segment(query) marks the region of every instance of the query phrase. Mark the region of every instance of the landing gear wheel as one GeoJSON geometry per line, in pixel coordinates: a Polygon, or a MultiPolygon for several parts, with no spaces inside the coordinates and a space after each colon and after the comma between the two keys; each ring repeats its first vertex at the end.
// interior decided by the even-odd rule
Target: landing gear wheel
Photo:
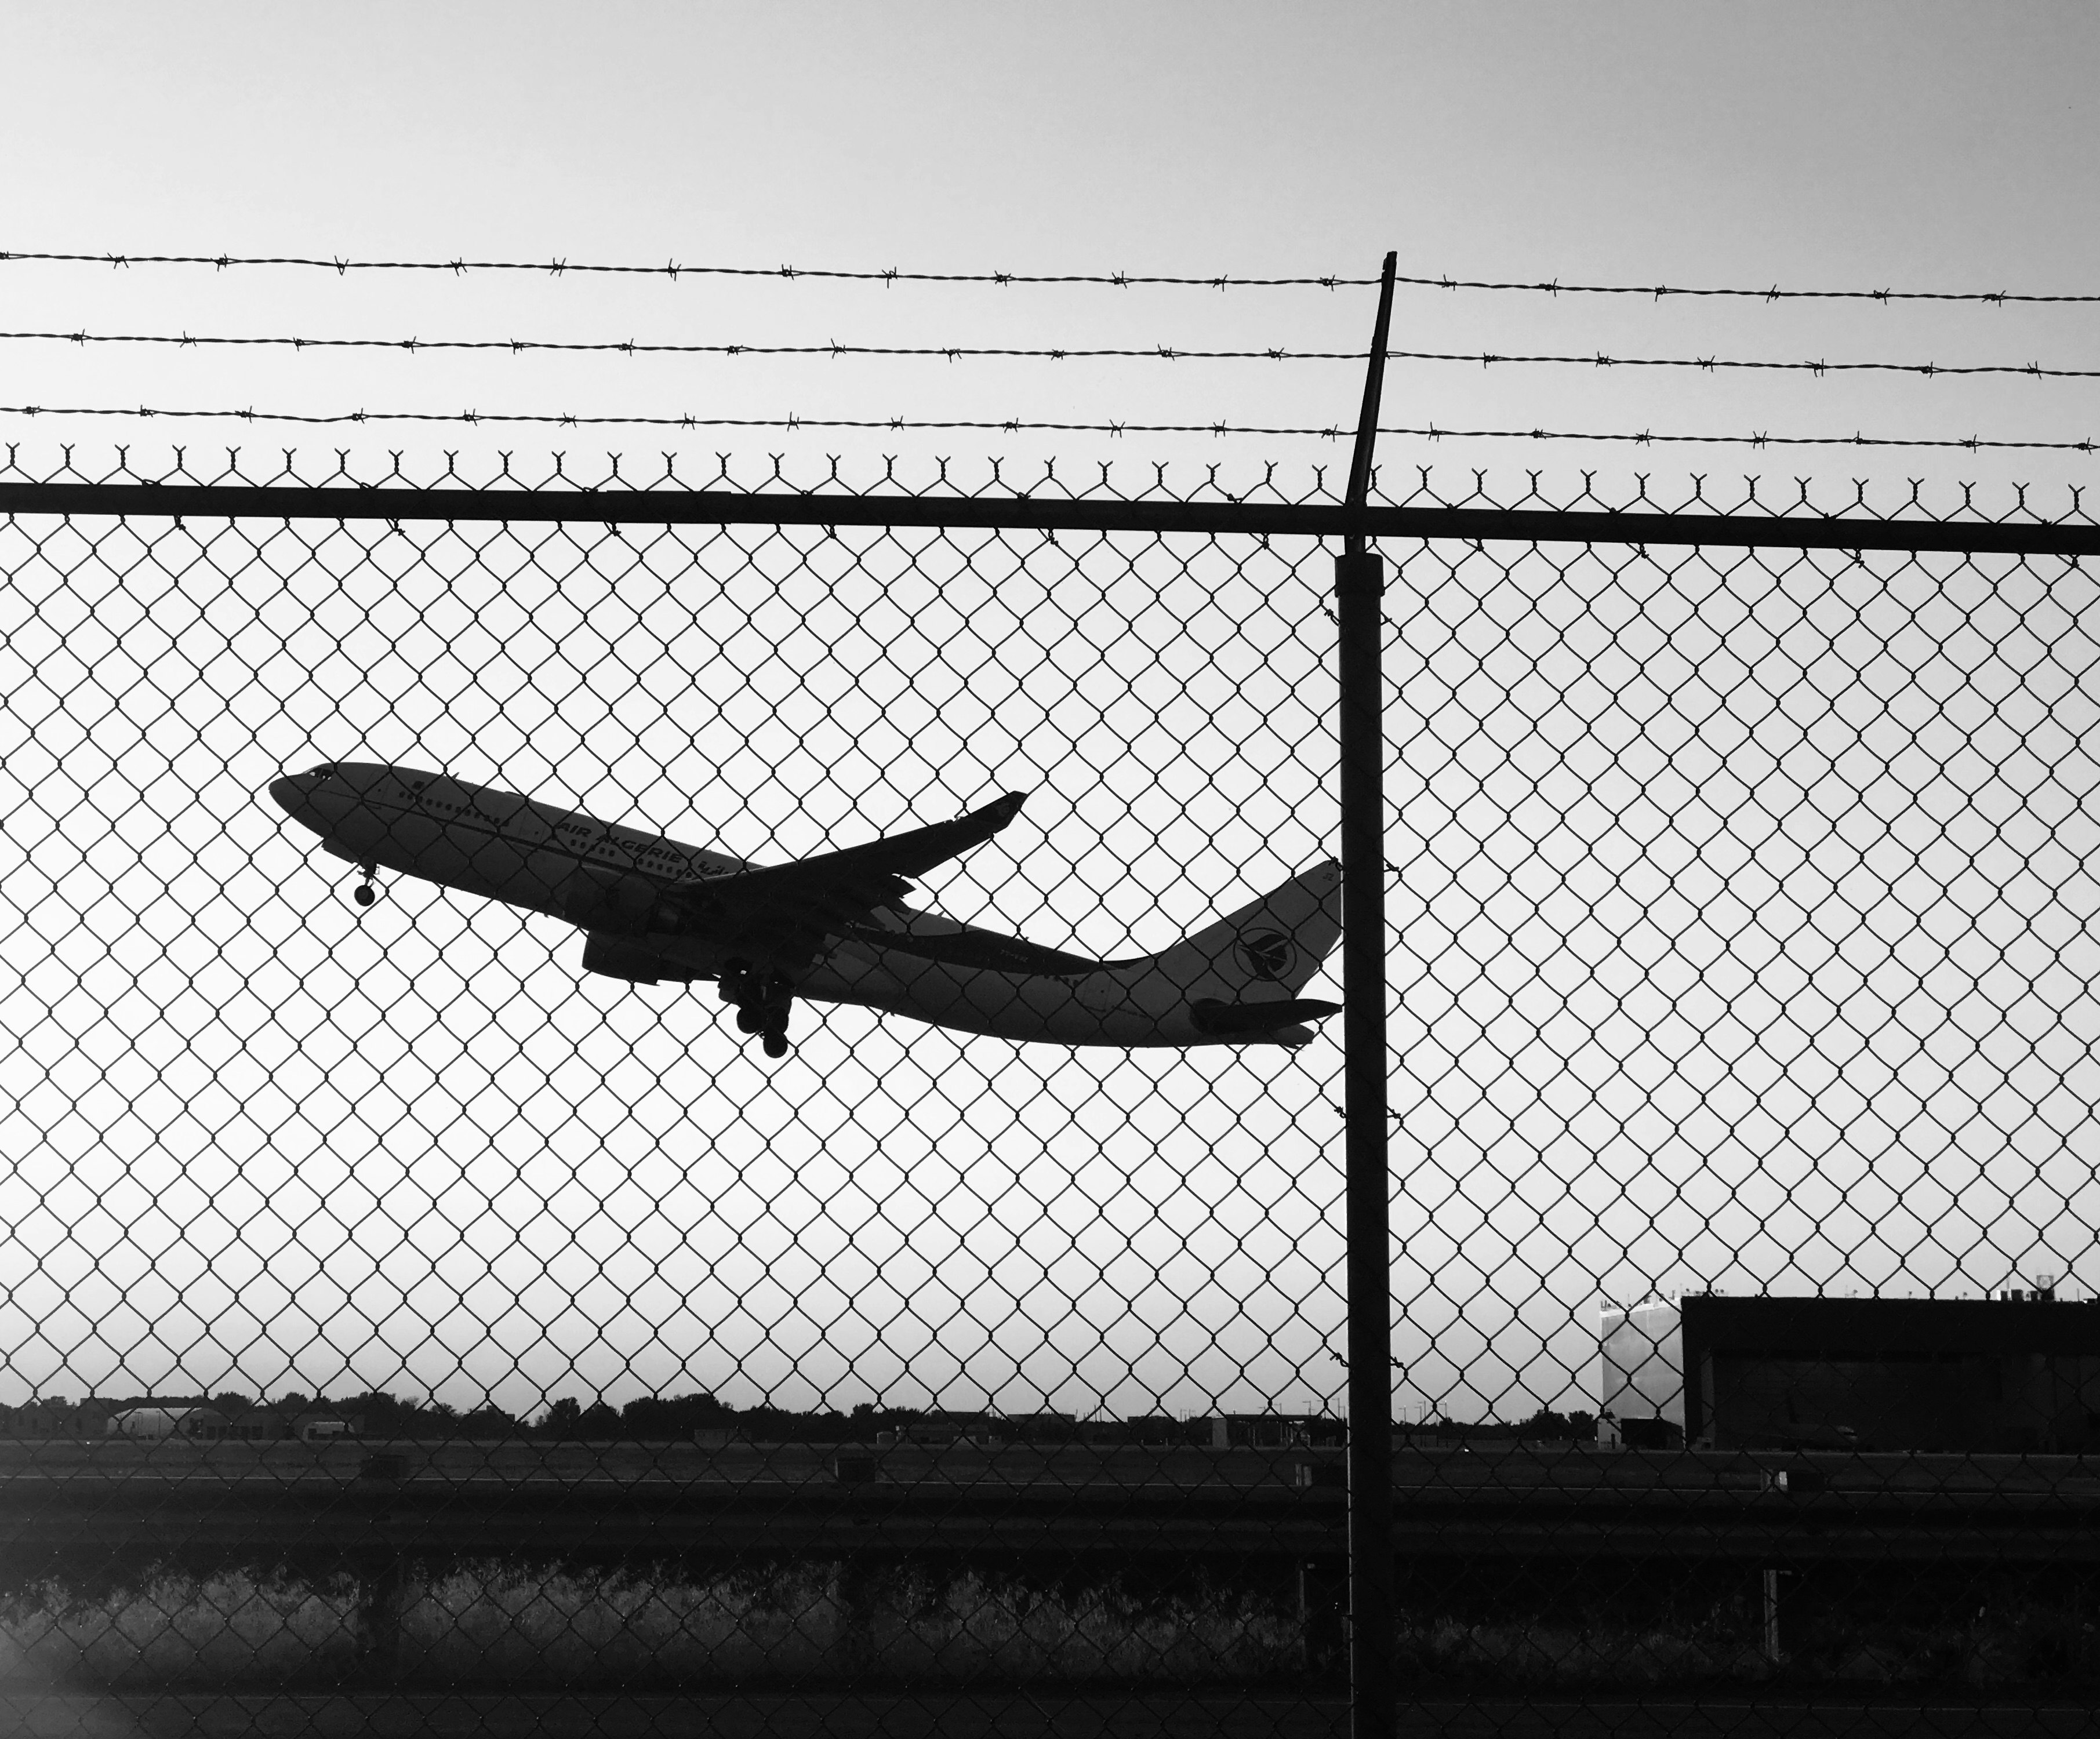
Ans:
{"type": "Polygon", "coordinates": [[[359,865],[363,878],[361,883],[353,890],[353,898],[360,907],[370,907],[376,900],[377,891],[375,883],[377,864],[368,862],[359,865]]]}
{"type": "Polygon", "coordinates": [[[722,1001],[735,1004],[737,1028],[744,1034],[762,1036],[766,1055],[777,1059],[788,1054],[790,1045],[786,1035],[794,996],[794,981],[787,972],[773,967],[761,971],[747,960],[734,959],[724,962],[718,975],[718,994],[722,1001]]]}
{"type": "Polygon", "coordinates": [[[777,1016],[783,1030],[788,1010],[792,1006],[793,993],[792,982],[784,972],[775,971],[768,975],[758,993],[758,1004],[770,1019],[777,1016]]]}
{"type": "Polygon", "coordinates": [[[787,1030],[792,1007],[792,985],[783,974],[774,974],[768,983],[766,1000],[759,1010],[765,1054],[775,1059],[786,1055],[789,1049],[787,1030]]]}

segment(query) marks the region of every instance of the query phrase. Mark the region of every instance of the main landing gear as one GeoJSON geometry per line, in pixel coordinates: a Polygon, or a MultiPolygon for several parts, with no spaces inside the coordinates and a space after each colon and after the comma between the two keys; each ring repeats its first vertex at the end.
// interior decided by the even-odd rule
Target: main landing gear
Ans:
{"type": "Polygon", "coordinates": [[[741,959],[726,962],[720,975],[717,993],[721,1001],[735,1005],[737,1028],[744,1033],[761,1035],[765,1054],[776,1059],[786,1055],[790,1047],[787,1031],[794,988],[787,974],[777,969],[760,969],[741,959]]]}
{"type": "Polygon", "coordinates": [[[368,908],[374,903],[377,896],[376,883],[377,863],[368,862],[359,866],[364,878],[353,891],[353,897],[358,905],[368,908]]]}

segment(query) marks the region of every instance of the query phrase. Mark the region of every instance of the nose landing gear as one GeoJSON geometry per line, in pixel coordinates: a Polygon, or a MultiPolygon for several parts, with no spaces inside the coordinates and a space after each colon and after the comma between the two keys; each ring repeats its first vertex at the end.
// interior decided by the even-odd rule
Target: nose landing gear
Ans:
{"type": "Polygon", "coordinates": [[[793,997],[793,984],[786,973],[777,969],[761,971],[740,958],[726,962],[718,978],[718,995],[722,1001],[735,1005],[737,1027],[743,1033],[761,1036],[765,1054],[774,1059],[786,1055],[790,1047],[786,1032],[793,997]]]}
{"type": "Polygon", "coordinates": [[[375,880],[377,864],[368,862],[359,866],[364,879],[353,891],[353,898],[360,907],[370,907],[375,901],[378,895],[375,880]]]}

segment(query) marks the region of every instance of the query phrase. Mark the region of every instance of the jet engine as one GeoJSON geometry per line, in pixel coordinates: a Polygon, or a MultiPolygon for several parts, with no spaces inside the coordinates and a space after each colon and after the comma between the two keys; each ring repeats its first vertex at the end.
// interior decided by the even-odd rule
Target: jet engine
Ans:
{"type": "Polygon", "coordinates": [[[652,984],[660,981],[690,982],[703,975],[688,966],[611,936],[598,932],[587,933],[582,964],[585,971],[639,984],[652,984]]]}
{"type": "Polygon", "coordinates": [[[589,930],[617,935],[641,935],[649,931],[661,896],[659,884],[641,874],[613,872],[585,864],[579,866],[563,889],[560,915],[567,921],[589,930]]]}

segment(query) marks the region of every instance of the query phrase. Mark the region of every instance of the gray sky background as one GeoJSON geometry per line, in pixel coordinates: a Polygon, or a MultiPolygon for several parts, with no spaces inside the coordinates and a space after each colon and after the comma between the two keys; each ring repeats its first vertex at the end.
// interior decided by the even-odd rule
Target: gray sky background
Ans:
{"type": "MultiPolygon", "coordinates": [[[[37,165],[5,194],[7,249],[545,258],[968,270],[1370,274],[1390,246],[1406,271],[1572,282],[2077,291],[2095,281],[2099,22],[2078,5],[1077,5],[1058,7],[769,6],[452,7],[110,8],[24,12],[11,23],[19,88],[0,130],[11,161],[37,165]]],[[[286,271],[14,266],[0,277],[10,327],[391,337],[1361,348],[1371,305],[1362,291],[877,288],[699,280],[335,278],[286,271]]],[[[1044,363],[159,354],[7,345],[7,403],[884,416],[1331,425],[1353,415],[1357,372],[1348,363],[1044,363]]],[[[1417,363],[1395,369],[1387,420],[1401,425],[2076,439],[2095,434],[2092,389],[2081,382],[1762,376],[1417,363]]],[[[2090,313],[2072,309],[1690,302],[1415,290],[1400,298],[1395,342],[1414,350],[2100,365],[2090,313]]],[[[1784,452],[1393,440],[1385,464],[1793,476],[2089,480],[2091,456],[1784,452]]],[[[1074,438],[750,432],[682,441],[687,449],[1076,456],[1074,438]]],[[[468,430],[404,428],[360,440],[209,422],[183,430],[193,442],[488,448],[468,430]]],[[[1319,442],[1095,440],[1100,456],[1321,460],[1319,442]]],[[[518,429],[504,446],[657,451],[675,441],[639,430],[563,438],[518,429]]],[[[31,433],[108,442],[119,428],[43,420],[31,433]]]]}
{"type": "MultiPolygon", "coordinates": [[[[216,543],[162,607],[67,599],[139,553],[11,541],[10,900],[61,864],[77,926],[17,930],[10,1020],[53,1075],[9,1122],[7,1380],[71,1391],[107,1382],[426,1389],[527,1407],[573,1387],[1061,1405],[1314,1405],[1339,1392],[1333,1045],[1286,1057],[1052,1059],[839,1015],[776,1076],[729,1048],[711,1002],[577,981],[571,933],[408,888],[358,925],[337,877],[252,799],[282,764],[363,750],[589,801],[693,839],[789,848],[960,806],[1078,737],[1072,719],[1000,717],[912,787],[867,788],[849,740],[739,785],[732,751],[766,684],[732,658],[710,692],[646,605],[660,570],[747,588],[760,618],[810,586],[846,636],[897,548],[797,535],[757,552],[554,548],[541,561],[655,652],[651,703],[700,759],[633,755],[506,674],[547,619],[488,632],[474,660],[334,651],[330,623],[406,648],[525,563],[502,538],[484,571],[453,541],[423,562],[373,527],[320,552],[216,543]],[[151,652],[187,707],[172,722],[149,688],[109,712],[94,691],[151,652]],[[29,671],[66,700],[33,717],[29,671]]],[[[1405,271],[1575,281],[2083,292],[2096,288],[2094,20],[2081,7],[117,7],[16,17],[0,249],[507,258],[973,271],[1370,274],[1390,246],[1405,271]]],[[[1919,570],[1689,561],[1682,579],[1538,557],[1414,564],[1394,674],[1411,683],[1401,803],[1410,1136],[1399,1222],[1410,1407],[1581,1402],[1599,1298],[1696,1284],[1969,1288],[2075,1268],[2093,1225],[2089,947],[2093,693],[2084,581],[1932,590],[1919,570]],[[1849,850],[1758,817],[1842,808],[1849,850]],[[1648,798],[1690,779],[1728,836],[1648,798]],[[2062,621],[2023,641],[2003,601],[2062,621]],[[1674,671],[1658,708],[1639,672],[1674,671]]],[[[1370,292],[897,285],[97,267],[0,264],[0,328],[402,337],[1361,348],[1370,292]]],[[[0,342],[0,403],[1346,424],[1360,390],[1354,364],[300,354],[0,342]]],[[[1133,732],[1044,784],[1027,825],[940,885],[957,914],[996,916],[1052,944],[1150,946],[1325,851],[1319,559],[1295,550],[1255,563],[1257,593],[1189,644],[1190,693],[1288,695],[1286,750],[1182,730],[1180,755],[1133,732]]],[[[2100,435],[2091,384],[1421,365],[1389,373],[1389,424],[2050,438],[2100,435]]],[[[1404,348],[2100,366],[2090,310],[1670,301],[1412,290],[1396,309],[1404,348]]],[[[1213,464],[1239,484],[1347,459],[1320,441],[777,431],[323,430],[203,421],[179,437],[196,450],[436,456],[660,454],[867,476],[879,459],[1213,464]]],[[[2100,474],[2092,457],[1390,440],[1384,467],[1507,493],[1687,480],[1816,478],[1820,501],[1919,477],[1935,505],[2026,479],[2045,509],[2100,474]]],[[[1102,704],[1170,632],[1130,599],[1075,636],[1089,588],[1231,586],[1222,562],[1018,550],[1005,583],[1039,610],[997,654],[1001,682],[1079,649],[1102,704]]],[[[24,466],[165,460],[166,423],[6,418],[24,466]]],[[[839,673],[813,658],[770,728],[800,733],[839,673]]],[[[913,695],[913,646],[893,633],[867,650],[868,682],[913,695]]],[[[578,654],[590,707],[632,698],[629,661],[578,654]]]]}

